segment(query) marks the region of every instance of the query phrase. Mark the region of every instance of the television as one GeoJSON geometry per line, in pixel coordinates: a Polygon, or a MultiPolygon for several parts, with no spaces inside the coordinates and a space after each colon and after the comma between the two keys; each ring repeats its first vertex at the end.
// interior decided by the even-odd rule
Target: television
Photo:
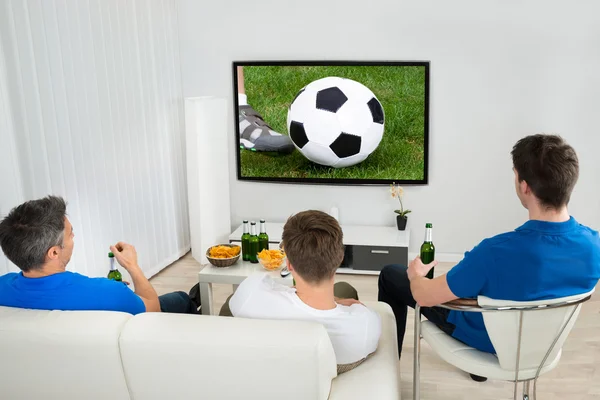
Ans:
{"type": "Polygon", "coordinates": [[[235,138],[238,180],[290,183],[357,185],[410,184],[428,184],[429,93],[429,61],[390,61],[382,62],[348,61],[234,61],[233,65],[235,138]]]}

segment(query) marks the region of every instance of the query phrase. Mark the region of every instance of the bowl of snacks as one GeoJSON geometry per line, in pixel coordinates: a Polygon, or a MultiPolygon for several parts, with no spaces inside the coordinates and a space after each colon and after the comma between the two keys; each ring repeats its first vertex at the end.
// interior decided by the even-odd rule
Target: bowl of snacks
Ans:
{"type": "Polygon", "coordinates": [[[264,248],[257,256],[258,260],[265,269],[270,271],[274,271],[279,269],[283,266],[285,258],[285,254],[283,250],[277,249],[268,250],[264,248]]]}
{"type": "Polygon", "coordinates": [[[221,244],[210,247],[206,252],[206,256],[209,262],[213,265],[217,267],[228,267],[236,263],[240,257],[241,249],[240,245],[230,244],[221,244]]]}

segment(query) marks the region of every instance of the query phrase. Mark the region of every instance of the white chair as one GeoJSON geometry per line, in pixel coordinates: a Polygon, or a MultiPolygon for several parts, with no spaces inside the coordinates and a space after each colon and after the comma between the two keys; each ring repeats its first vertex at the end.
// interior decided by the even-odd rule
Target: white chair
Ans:
{"type": "Polygon", "coordinates": [[[495,355],[477,350],[447,335],[434,324],[428,321],[421,321],[419,305],[415,309],[415,337],[413,399],[420,400],[420,338],[424,339],[443,360],[466,372],[492,379],[510,381],[514,381],[514,399],[517,400],[518,383],[523,381],[523,400],[529,400],[530,381],[534,381],[532,398],[536,399],[536,386],[538,377],[556,367],[561,357],[563,343],[570,332],[578,316],[582,304],[591,297],[592,292],[550,300],[522,302],[495,300],[480,295],[477,299],[459,299],[439,306],[452,310],[468,312],[482,312],[486,329],[497,354],[495,355]]]}

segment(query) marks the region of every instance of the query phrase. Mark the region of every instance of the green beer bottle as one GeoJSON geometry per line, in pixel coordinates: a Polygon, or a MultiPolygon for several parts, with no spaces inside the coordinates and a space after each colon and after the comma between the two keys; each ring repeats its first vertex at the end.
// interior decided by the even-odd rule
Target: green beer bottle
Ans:
{"type": "Polygon", "coordinates": [[[248,225],[248,221],[244,219],[243,224],[243,235],[241,236],[242,246],[242,257],[244,261],[248,261],[250,260],[249,255],[250,241],[250,237],[248,225]]]}
{"type": "MultiPolygon", "coordinates": [[[[435,249],[432,238],[432,230],[433,228],[431,223],[426,223],[425,239],[420,249],[420,257],[423,264],[428,264],[434,261],[435,257],[435,249]]],[[[431,268],[426,277],[433,280],[434,274],[434,268],[431,268]]]]}
{"type": "Polygon", "coordinates": [[[114,254],[111,252],[109,252],[108,255],[110,263],[110,270],[107,276],[108,279],[121,282],[122,280],[122,276],[120,272],[118,270],[116,266],[114,254]]]}
{"type": "Polygon", "coordinates": [[[249,261],[252,263],[258,263],[257,255],[259,251],[259,239],[256,233],[256,223],[257,222],[253,221],[249,224],[251,225],[249,241],[249,261]]]}
{"type": "Polygon", "coordinates": [[[258,253],[264,249],[269,249],[269,238],[266,232],[266,224],[264,219],[260,219],[260,234],[258,235],[259,243],[259,249],[258,253]]]}

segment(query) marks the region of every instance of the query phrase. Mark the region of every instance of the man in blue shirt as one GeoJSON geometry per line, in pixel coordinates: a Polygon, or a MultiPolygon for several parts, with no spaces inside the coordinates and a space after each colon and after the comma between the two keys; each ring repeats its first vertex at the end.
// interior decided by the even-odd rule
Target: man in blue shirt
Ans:
{"type": "Polygon", "coordinates": [[[153,311],[158,312],[197,313],[197,307],[185,292],[177,292],[159,296],[144,275],[137,261],[137,252],[132,245],[122,242],[110,247],[120,265],[128,271],[135,287],[135,293],[123,283],[103,278],[91,278],[65,270],[74,249],[74,238],[73,227],[66,216],[66,203],[61,197],[49,196],[42,199],[26,202],[14,208],[0,223],[0,245],[6,257],[21,269],[21,273],[10,273],[0,276],[0,306],[48,310],[97,310],[118,311],[134,314],[153,311]]]}
{"type": "MultiPolygon", "coordinates": [[[[527,301],[549,299],[584,293],[593,289],[600,278],[600,241],[598,232],[580,224],[568,213],[567,206],[579,172],[578,159],[574,149],[556,135],[532,135],[519,140],[512,150],[516,192],[522,204],[529,211],[529,220],[516,230],[484,240],[472,250],[447,274],[429,280],[424,276],[437,262],[424,265],[418,256],[408,267],[396,265],[387,266],[380,272],[378,300],[388,303],[396,315],[399,352],[401,352],[406,324],[407,306],[414,308],[416,303],[422,306],[422,314],[449,335],[481,351],[495,353],[480,313],[457,312],[434,306],[459,298],[473,298],[482,295],[501,300],[527,301]]],[[[476,380],[486,380],[481,377],[471,376],[476,380]]]]}

